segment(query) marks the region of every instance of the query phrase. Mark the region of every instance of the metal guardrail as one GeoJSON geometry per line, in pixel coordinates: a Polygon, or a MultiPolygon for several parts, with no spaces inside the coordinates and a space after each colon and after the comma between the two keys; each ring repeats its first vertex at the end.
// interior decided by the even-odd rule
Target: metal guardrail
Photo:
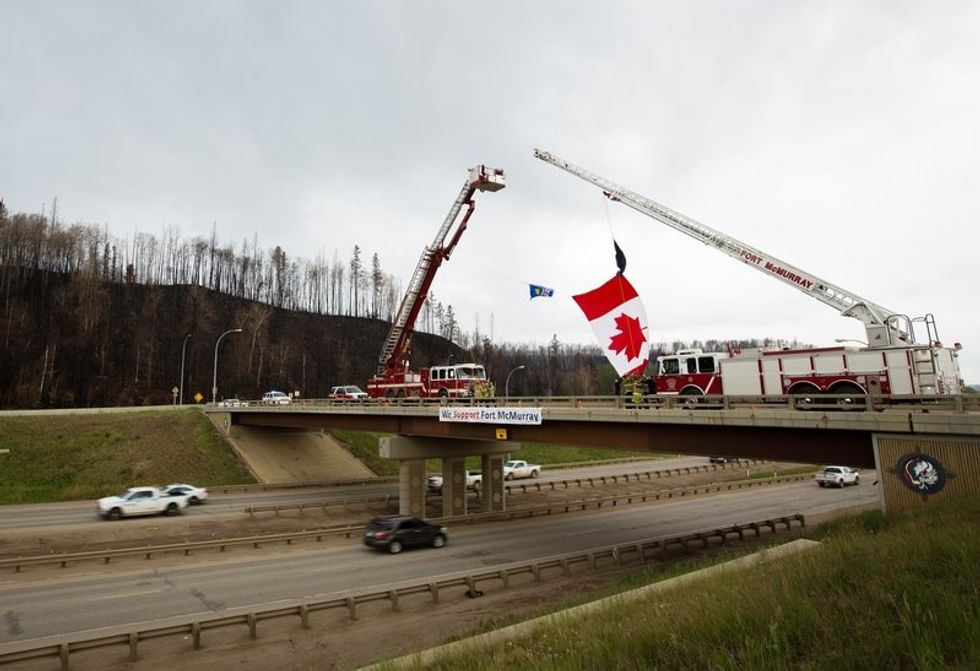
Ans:
{"type": "Polygon", "coordinates": [[[749,531],[759,538],[764,529],[775,535],[782,525],[788,532],[794,523],[805,529],[806,523],[802,514],[718,528],[667,538],[648,539],[576,552],[508,566],[503,568],[441,579],[429,579],[401,587],[313,601],[303,601],[287,606],[259,606],[248,612],[229,616],[205,618],[193,617],[183,622],[161,626],[136,626],[124,633],[96,636],[84,632],[62,636],[60,641],[37,644],[30,641],[0,646],[0,664],[58,657],[63,671],[70,669],[70,654],[114,646],[129,646],[129,662],[138,661],[139,643],[164,637],[189,636],[194,650],[202,649],[202,635],[204,631],[244,625],[248,627],[249,639],[258,639],[258,622],[287,617],[297,617],[303,629],[310,629],[310,613],[335,609],[346,610],[351,621],[358,620],[357,607],[371,602],[388,601],[393,611],[400,611],[402,597],[420,594],[430,594],[434,603],[439,604],[441,591],[455,587],[466,587],[468,594],[476,594],[478,584],[494,581],[509,589],[511,577],[527,574],[532,576],[535,582],[544,581],[546,571],[559,570],[561,576],[569,576],[573,565],[585,564],[592,570],[598,570],[600,561],[609,560],[620,566],[632,555],[642,563],[655,554],[667,560],[673,548],[678,545],[684,552],[694,544],[706,549],[713,541],[724,546],[733,535],[742,541],[749,531]]]}
{"type": "MultiPolygon", "coordinates": [[[[546,482],[514,483],[508,480],[504,487],[508,494],[527,493],[532,486],[539,492],[547,488],[555,492],[560,484],[564,489],[569,489],[573,484],[577,487],[595,487],[598,482],[605,486],[611,481],[616,485],[621,480],[627,483],[631,480],[639,481],[644,477],[648,480],[652,480],[654,475],[658,479],[669,477],[673,474],[679,475],[732,469],[743,464],[751,464],[766,463],[761,460],[736,460],[727,464],[713,464],[620,474],[550,481],[546,482]]],[[[278,515],[282,512],[321,509],[324,513],[328,507],[348,507],[352,505],[362,505],[369,506],[376,503],[389,507],[393,497],[389,495],[374,497],[347,498],[339,501],[310,501],[291,504],[278,504],[246,507],[243,512],[254,517],[255,513],[273,512],[278,515]]],[[[467,494],[473,494],[479,497],[479,490],[468,490],[467,494]]]]}
{"type": "MultiPolygon", "coordinates": [[[[210,492],[230,493],[256,491],[274,491],[282,489],[296,489],[320,487],[370,485],[396,483],[400,480],[398,475],[380,476],[370,478],[326,481],[311,481],[299,483],[255,483],[232,485],[206,485],[210,492]]],[[[636,462],[643,462],[652,461],[651,456],[637,456],[633,457],[550,464],[541,464],[542,470],[562,469],[636,462]]]]}
{"type": "Polygon", "coordinates": [[[654,475],[658,479],[670,477],[674,474],[678,476],[723,470],[733,470],[744,465],[750,465],[768,463],[768,460],[734,459],[724,464],[710,464],[664,469],[641,471],[623,474],[614,474],[582,478],[572,478],[561,480],[553,480],[546,482],[533,481],[529,483],[508,483],[505,487],[510,491],[520,487],[523,494],[532,486],[539,492],[546,488],[555,491],[557,485],[563,485],[563,489],[568,489],[571,483],[583,488],[587,482],[589,486],[594,487],[597,481],[606,486],[611,480],[614,485],[621,479],[627,483],[631,480],[639,481],[643,479],[652,480],[654,475]]]}
{"type": "MultiPolygon", "coordinates": [[[[140,556],[148,560],[157,555],[180,552],[187,556],[194,550],[217,549],[222,553],[231,547],[251,545],[255,548],[274,543],[285,543],[289,546],[295,541],[312,539],[319,542],[326,536],[341,535],[346,537],[363,532],[363,525],[343,525],[304,531],[158,545],[0,559],[0,568],[12,568],[19,573],[23,567],[56,564],[65,569],[70,563],[100,559],[107,564],[114,558],[140,556]]],[[[496,511],[473,513],[462,516],[436,517],[431,520],[446,524],[494,521],[580,511],[624,504],[640,503],[729,491],[758,486],[779,484],[811,479],[813,475],[806,475],[695,486],[670,490],[627,493],[496,511]]]]}
{"type": "Polygon", "coordinates": [[[435,518],[447,522],[464,522],[471,523],[501,519],[511,519],[521,517],[532,517],[539,514],[549,515],[558,512],[566,513],[576,510],[600,509],[604,506],[609,505],[614,507],[624,503],[628,504],[641,503],[737,490],[747,488],[808,480],[813,478],[813,474],[773,478],[762,480],[752,480],[721,483],[647,492],[630,492],[614,495],[562,502],[553,504],[516,508],[504,511],[492,511],[469,514],[465,516],[446,518],[435,518]]]}
{"type": "Polygon", "coordinates": [[[231,547],[250,545],[257,548],[266,544],[284,542],[288,545],[297,540],[314,539],[319,542],[324,536],[335,535],[349,536],[362,531],[364,525],[348,525],[344,526],[327,527],[316,530],[220,539],[102,550],[0,559],[0,569],[13,567],[15,572],[19,572],[22,567],[52,564],[60,564],[62,568],[66,568],[68,564],[87,560],[102,559],[104,563],[109,564],[112,558],[143,555],[145,559],[150,559],[154,556],[167,553],[181,552],[187,557],[193,550],[210,549],[217,549],[222,552],[231,547]]]}
{"type": "Polygon", "coordinates": [[[255,483],[231,485],[207,485],[208,492],[232,493],[256,491],[273,491],[291,489],[298,489],[318,487],[332,487],[353,486],[397,483],[400,476],[379,476],[379,477],[329,481],[315,481],[291,483],[255,483]]]}
{"type": "Polygon", "coordinates": [[[374,497],[348,498],[338,501],[326,501],[304,502],[293,504],[280,504],[248,506],[242,511],[252,517],[257,513],[273,512],[277,515],[283,512],[294,511],[302,512],[308,510],[319,510],[325,513],[328,508],[336,507],[363,506],[368,507],[372,504],[379,503],[386,509],[391,506],[392,500],[398,501],[398,496],[386,495],[374,497]]]}

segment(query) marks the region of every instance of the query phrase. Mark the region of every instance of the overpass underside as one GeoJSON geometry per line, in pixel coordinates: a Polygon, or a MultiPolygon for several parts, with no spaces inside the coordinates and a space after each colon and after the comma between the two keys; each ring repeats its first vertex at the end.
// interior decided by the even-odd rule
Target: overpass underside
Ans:
{"type": "MultiPolygon", "coordinates": [[[[537,442],[663,453],[678,453],[708,456],[716,455],[818,464],[837,463],[863,468],[873,468],[875,464],[871,434],[839,430],[781,427],[647,423],[574,421],[547,422],[536,426],[508,426],[506,440],[514,443],[537,442]]],[[[435,417],[376,416],[262,413],[240,415],[235,423],[254,426],[304,427],[317,430],[329,428],[388,433],[404,436],[485,441],[498,440],[494,425],[439,422],[435,417]]]]}

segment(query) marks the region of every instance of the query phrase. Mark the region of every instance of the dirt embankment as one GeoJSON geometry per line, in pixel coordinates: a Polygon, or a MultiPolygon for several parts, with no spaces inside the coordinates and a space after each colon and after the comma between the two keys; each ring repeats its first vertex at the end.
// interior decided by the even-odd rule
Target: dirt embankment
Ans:
{"type": "Polygon", "coordinates": [[[374,473],[345,449],[329,434],[315,431],[238,426],[232,426],[227,437],[233,448],[259,482],[270,483],[325,482],[335,480],[349,480],[375,477],[374,473]]]}

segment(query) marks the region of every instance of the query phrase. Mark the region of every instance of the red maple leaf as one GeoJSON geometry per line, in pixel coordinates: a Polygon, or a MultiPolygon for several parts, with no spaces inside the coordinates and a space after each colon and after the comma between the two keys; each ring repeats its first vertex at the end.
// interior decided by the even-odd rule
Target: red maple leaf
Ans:
{"type": "Polygon", "coordinates": [[[611,337],[608,349],[618,354],[625,352],[628,362],[638,357],[642,345],[646,340],[638,319],[622,313],[614,319],[618,332],[611,337]]]}

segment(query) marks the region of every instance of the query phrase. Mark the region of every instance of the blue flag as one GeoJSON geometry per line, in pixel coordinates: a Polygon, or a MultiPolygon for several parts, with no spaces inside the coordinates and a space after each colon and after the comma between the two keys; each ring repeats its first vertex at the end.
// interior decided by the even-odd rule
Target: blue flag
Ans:
{"type": "Polygon", "coordinates": [[[531,284],[529,285],[530,293],[530,298],[532,299],[536,297],[552,297],[554,294],[554,289],[549,288],[542,286],[531,284]]]}

